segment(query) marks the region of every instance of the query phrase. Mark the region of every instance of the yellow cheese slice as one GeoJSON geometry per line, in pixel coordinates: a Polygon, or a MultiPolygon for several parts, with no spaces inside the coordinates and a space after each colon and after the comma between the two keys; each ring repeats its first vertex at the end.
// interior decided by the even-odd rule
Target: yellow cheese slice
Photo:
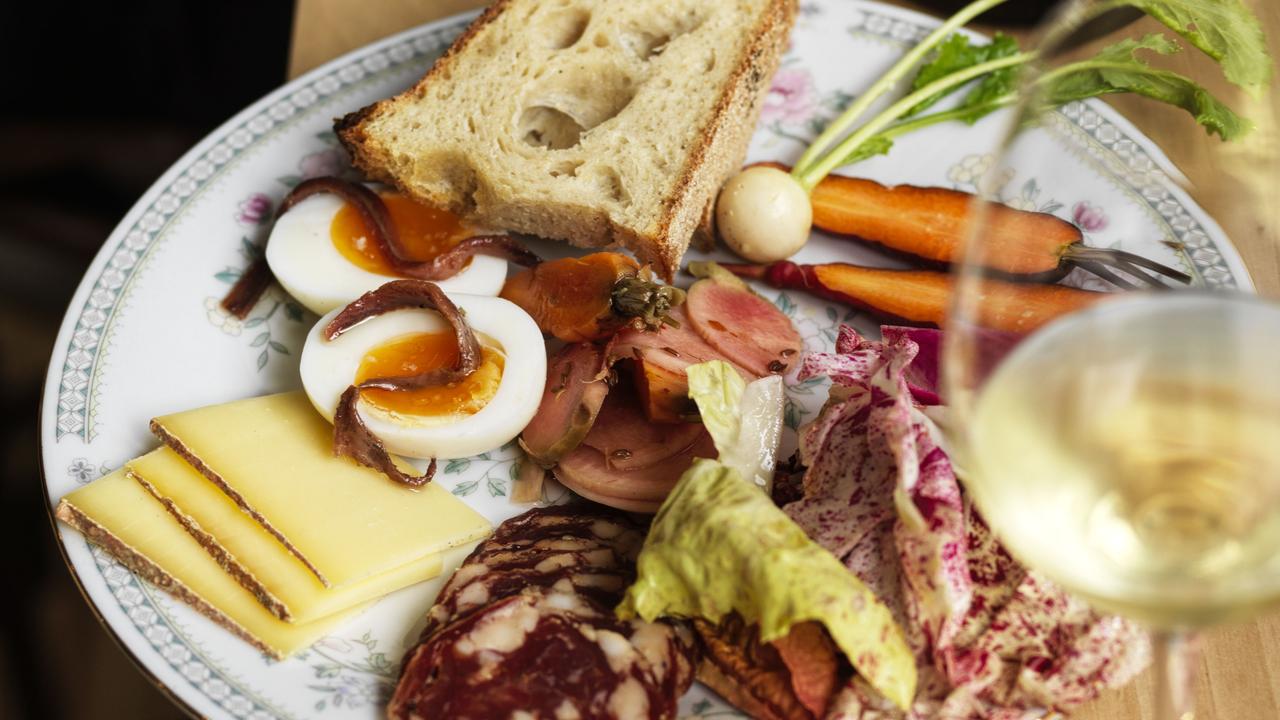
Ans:
{"type": "Polygon", "coordinates": [[[368,604],[306,624],[287,623],[273,616],[247,590],[237,583],[149,493],[127,475],[126,470],[118,470],[63,497],[55,512],[57,517],[83,533],[91,541],[100,545],[144,579],[165,590],[261,650],[279,659],[309,646],[359,613],[368,604]]]}
{"type": "Polygon", "coordinates": [[[436,576],[442,569],[441,554],[433,553],[362,580],[337,587],[325,588],[303,563],[285,549],[274,536],[245,513],[228,497],[170,448],[162,447],[127,464],[133,478],[158,499],[221,565],[277,616],[293,622],[306,623],[436,576]]]}
{"type": "Polygon", "coordinates": [[[332,454],[332,427],[316,412],[302,391],[248,399],[164,416],[153,420],[151,430],[282,542],[328,587],[341,587],[488,535],[492,527],[485,519],[434,482],[418,489],[400,485],[374,470],[332,454]]]}

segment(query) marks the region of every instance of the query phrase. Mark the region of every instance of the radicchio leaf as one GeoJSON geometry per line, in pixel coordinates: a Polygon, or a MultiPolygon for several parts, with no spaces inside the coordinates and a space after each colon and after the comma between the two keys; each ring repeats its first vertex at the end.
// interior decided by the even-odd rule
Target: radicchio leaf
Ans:
{"type": "Polygon", "coordinates": [[[883,327],[884,341],[867,341],[845,326],[839,334],[835,353],[807,355],[799,377],[828,376],[833,382],[832,400],[815,421],[801,429],[800,457],[807,466],[803,498],[783,508],[812,538],[842,559],[894,613],[916,656],[919,681],[914,707],[905,713],[896,709],[857,678],[836,697],[830,716],[859,719],[1020,718],[1029,710],[1070,708],[1132,678],[1147,662],[1145,635],[1127,620],[1099,615],[1045,579],[1017,564],[994,538],[962,492],[951,465],[920,408],[926,392],[936,394],[940,332],[883,327]]]}

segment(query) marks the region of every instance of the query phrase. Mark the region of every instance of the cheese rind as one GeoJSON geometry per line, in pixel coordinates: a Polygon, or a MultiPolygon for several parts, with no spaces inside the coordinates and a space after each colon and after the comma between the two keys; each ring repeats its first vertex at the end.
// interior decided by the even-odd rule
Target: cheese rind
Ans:
{"type": "Polygon", "coordinates": [[[371,603],[306,624],[287,623],[273,616],[244,588],[236,582],[163,507],[122,469],[68,494],[59,503],[54,515],[112,554],[142,578],[167,591],[207,617],[273,657],[284,658],[318,640],[351,619],[371,603]]]}
{"type": "Polygon", "coordinates": [[[303,623],[313,621],[438,575],[442,567],[440,554],[433,553],[357,582],[327,589],[300,560],[282,546],[273,535],[246,514],[228,497],[170,448],[162,447],[128,463],[129,474],[165,507],[219,564],[276,616],[289,621],[303,623]]]}
{"type": "Polygon", "coordinates": [[[165,416],[152,421],[153,431],[283,543],[328,586],[338,587],[367,578],[488,535],[492,527],[485,519],[434,482],[418,490],[399,485],[373,470],[332,454],[332,427],[319,416],[301,391],[248,399],[165,416]]]}

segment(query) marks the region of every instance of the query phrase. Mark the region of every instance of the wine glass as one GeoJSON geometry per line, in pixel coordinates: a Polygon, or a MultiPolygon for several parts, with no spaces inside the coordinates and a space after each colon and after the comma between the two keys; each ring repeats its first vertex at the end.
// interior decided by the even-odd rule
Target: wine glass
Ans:
{"type": "MultiPolygon", "coordinates": [[[[1021,75],[1018,106],[971,217],[970,239],[956,276],[944,358],[946,389],[953,408],[956,458],[978,509],[1012,553],[1027,565],[1104,611],[1126,616],[1150,627],[1156,651],[1159,720],[1192,718],[1189,669],[1195,665],[1188,634],[1214,624],[1249,617],[1280,604],[1280,302],[1280,95],[1274,86],[1242,88],[1225,78],[1222,67],[1155,19],[1139,20],[1105,0],[1081,0],[1064,5],[1037,34],[1038,61],[1021,75]],[[1184,46],[1180,54],[1145,59],[1188,77],[1254,126],[1228,143],[1211,135],[1186,112],[1146,98],[1117,96],[1111,108],[1093,100],[1056,106],[1053,86],[1087,66],[1078,64],[1127,42],[1167,50],[1150,32],[1184,46]],[[1059,214],[1079,227],[1083,245],[1063,252],[1063,277],[1014,278],[992,271],[1010,246],[994,241],[1007,217],[1000,204],[1059,214]],[[1044,313],[1004,301],[998,288],[1010,280],[1058,283],[1109,294],[1087,297],[1081,310],[1044,313]],[[1075,149],[1069,162],[1055,148],[1065,142],[1075,149]]],[[[1193,93],[1187,104],[1210,115],[1220,109],[1193,93]]],[[[1256,16],[1268,18],[1264,0],[1246,0],[1256,16]]],[[[1280,28],[1269,27],[1273,55],[1280,28]]]]}

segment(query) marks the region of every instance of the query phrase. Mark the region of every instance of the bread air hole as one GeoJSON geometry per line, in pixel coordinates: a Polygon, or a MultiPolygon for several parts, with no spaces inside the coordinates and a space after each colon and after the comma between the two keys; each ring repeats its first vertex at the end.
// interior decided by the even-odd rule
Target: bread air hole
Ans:
{"type": "Polygon", "coordinates": [[[636,85],[628,74],[610,66],[589,66],[584,64],[560,69],[530,90],[529,99],[519,117],[515,135],[529,145],[555,150],[567,149],[578,144],[583,134],[614,117],[624,110],[634,97],[636,85]]]}
{"type": "Polygon", "coordinates": [[[681,36],[696,30],[702,23],[704,19],[695,6],[687,7],[681,16],[651,17],[642,25],[635,23],[621,33],[621,43],[637,58],[643,61],[647,61],[661,54],[672,41],[681,36]]]}
{"type": "Polygon", "coordinates": [[[549,175],[554,178],[565,177],[577,177],[579,168],[583,165],[583,161],[564,161],[553,165],[549,171],[549,175]]]}
{"type": "Polygon", "coordinates": [[[519,121],[519,136],[530,145],[555,150],[565,149],[575,146],[579,141],[584,128],[568,114],[554,108],[540,105],[536,105],[524,109],[519,121]]]}
{"type": "Polygon", "coordinates": [[[663,33],[654,33],[643,30],[635,30],[623,34],[622,39],[624,45],[638,58],[642,60],[648,60],[655,56],[660,54],[671,39],[670,35],[663,33]]]}
{"type": "Polygon", "coordinates": [[[597,186],[604,194],[615,202],[624,205],[629,204],[631,199],[617,171],[610,167],[605,166],[595,169],[592,175],[592,179],[597,186]]]}
{"type": "Polygon", "coordinates": [[[541,31],[547,47],[551,49],[561,49],[569,47],[576,43],[582,36],[591,18],[590,13],[583,9],[570,7],[553,11],[535,25],[534,31],[541,31]]]}

